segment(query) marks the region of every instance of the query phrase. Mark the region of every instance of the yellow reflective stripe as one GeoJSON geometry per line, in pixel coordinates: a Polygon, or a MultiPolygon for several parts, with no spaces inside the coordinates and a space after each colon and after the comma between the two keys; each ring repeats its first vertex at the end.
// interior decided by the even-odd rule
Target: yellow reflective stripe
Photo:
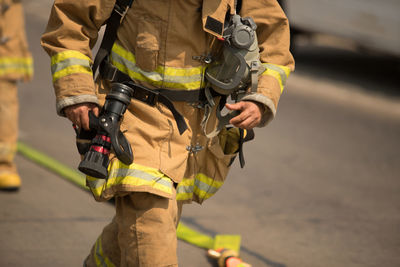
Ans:
{"type": "Polygon", "coordinates": [[[16,144],[0,143],[0,162],[12,162],[15,155],[17,149],[17,145],[16,144]]]}
{"type": "Polygon", "coordinates": [[[182,200],[180,201],[192,199],[193,197],[193,193],[187,193],[179,192],[178,194],[177,192],[176,199],[178,200],[182,200]]]}
{"type": "Polygon", "coordinates": [[[104,190],[113,186],[124,185],[133,186],[149,186],[155,189],[163,192],[168,194],[172,194],[172,188],[173,184],[170,178],[164,175],[163,173],[156,169],[140,165],[133,163],[130,165],[126,165],[118,160],[113,160],[109,165],[108,169],[109,171],[109,175],[108,179],[98,179],[93,177],[87,176],[87,183],[90,188],[95,195],[100,196],[104,190]]]}
{"type": "Polygon", "coordinates": [[[158,66],[154,71],[148,72],[141,70],[136,64],[136,60],[135,55],[116,44],[113,45],[111,56],[111,63],[121,71],[129,75],[133,79],[147,82],[155,86],[160,87],[187,90],[193,90],[201,88],[205,68],[201,66],[192,68],[178,68],[158,66]]]}
{"type": "Polygon", "coordinates": [[[266,70],[261,74],[264,75],[268,75],[273,77],[277,79],[279,83],[281,91],[282,92],[283,92],[286,81],[289,76],[291,71],[289,67],[284,66],[275,64],[267,63],[263,63],[263,67],[264,65],[266,68],[266,70]]]}
{"type": "Polygon", "coordinates": [[[194,183],[194,179],[189,179],[185,178],[178,184],[177,188],[177,192],[176,199],[179,200],[188,200],[193,198],[193,191],[194,183]]]}
{"type": "Polygon", "coordinates": [[[222,186],[223,182],[214,180],[214,179],[209,177],[202,173],[198,173],[195,177],[195,187],[199,188],[200,190],[205,191],[208,193],[212,193],[213,194],[222,186]]]}
{"type": "Polygon", "coordinates": [[[58,63],[71,58],[83,59],[86,60],[91,63],[92,62],[90,58],[82,53],[78,51],[72,50],[68,50],[56,54],[51,57],[51,65],[58,63]]]}
{"type": "Polygon", "coordinates": [[[0,57],[0,65],[24,65],[31,66],[33,63],[33,61],[31,57],[0,57]]]}
{"type": "Polygon", "coordinates": [[[196,187],[194,187],[193,193],[196,195],[201,199],[207,199],[214,195],[215,194],[211,194],[196,187]]]}
{"type": "Polygon", "coordinates": [[[94,255],[96,264],[97,267],[115,267],[115,265],[104,255],[103,254],[102,246],[101,235],[97,240],[95,244],[95,251],[94,255]]]}
{"type": "Polygon", "coordinates": [[[95,196],[99,197],[103,191],[103,190],[105,187],[106,180],[104,179],[100,179],[89,176],[86,176],[86,184],[90,189],[90,190],[95,196]]]}
{"type": "Polygon", "coordinates": [[[0,75],[2,75],[14,73],[25,75],[32,75],[33,73],[33,59],[30,57],[1,57],[0,60],[0,75]]]}
{"type": "Polygon", "coordinates": [[[193,198],[193,193],[201,199],[207,199],[214,195],[219,189],[223,183],[222,181],[216,181],[212,178],[209,177],[202,173],[196,174],[194,179],[184,179],[178,184],[177,191],[177,200],[187,200],[193,198]]]}
{"type": "Polygon", "coordinates": [[[127,60],[133,63],[134,64],[136,64],[136,59],[134,55],[130,52],[126,50],[121,46],[115,43],[114,44],[112,48],[112,51],[116,53],[127,60]]]}
{"type": "Polygon", "coordinates": [[[54,82],[59,79],[68,75],[78,73],[82,73],[92,75],[92,71],[90,67],[87,67],[79,65],[73,65],[54,73],[53,76],[53,82],[54,82]]]}
{"type": "Polygon", "coordinates": [[[58,53],[51,58],[51,67],[53,78],[53,82],[59,79],[68,75],[78,73],[82,73],[92,75],[91,64],[92,62],[90,58],[83,54],[77,51],[72,50],[69,50],[58,53]]]}

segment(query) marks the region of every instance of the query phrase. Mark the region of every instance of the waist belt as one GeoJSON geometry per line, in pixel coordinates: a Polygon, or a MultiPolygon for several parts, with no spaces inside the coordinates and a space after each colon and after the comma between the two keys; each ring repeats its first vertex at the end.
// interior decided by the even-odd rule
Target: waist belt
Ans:
{"type": "MultiPolygon", "coordinates": [[[[206,91],[202,89],[188,91],[161,89],[150,89],[135,83],[129,76],[118,69],[106,60],[103,60],[99,68],[99,73],[102,78],[114,82],[123,83],[131,87],[134,91],[133,95],[132,97],[153,107],[158,102],[159,102],[166,106],[172,113],[177,124],[180,134],[182,134],[187,129],[187,125],[182,116],[175,108],[172,101],[195,102],[203,102],[207,100],[206,91]]],[[[217,96],[217,94],[212,94],[212,97],[217,96]]]]}

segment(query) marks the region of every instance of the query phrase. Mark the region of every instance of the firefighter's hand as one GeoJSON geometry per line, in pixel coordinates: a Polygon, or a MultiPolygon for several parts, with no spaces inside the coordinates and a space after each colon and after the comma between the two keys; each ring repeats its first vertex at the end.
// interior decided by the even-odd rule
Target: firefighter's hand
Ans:
{"type": "Polygon", "coordinates": [[[258,103],[250,101],[241,101],[234,104],[227,104],[225,105],[227,109],[240,111],[240,114],[229,121],[229,123],[236,127],[249,130],[259,125],[261,121],[262,115],[264,111],[264,106],[258,103]]]}
{"type": "Polygon", "coordinates": [[[88,113],[89,111],[93,111],[94,115],[98,116],[99,110],[98,106],[96,104],[90,103],[80,103],[82,104],[78,104],[70,106],[69,106],[63,109],[64,113],[69,120],[74,124],[80,128],[82,128],[86,130],[89,130],[89,117],[88,113]]]}

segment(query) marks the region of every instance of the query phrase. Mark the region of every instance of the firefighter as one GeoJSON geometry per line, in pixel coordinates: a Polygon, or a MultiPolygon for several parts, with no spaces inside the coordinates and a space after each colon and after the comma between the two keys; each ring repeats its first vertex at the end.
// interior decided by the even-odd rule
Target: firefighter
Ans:
{"type": "Polygon", "coordinates": [[[16,190],[20,188],[21,182],[14,160],[17,145],[18,129],[18,108],[17,83],[20,81],[26,81],[30,80],[33,74],[33,68],[31,55],[28,49],[24,27],[23,8],[20,1],[12,0],[1,0],[0,3],[0,190],[16,190]]]}
{"type": "Polygon", "coordinates": [[[128,80],[164,95],[173,102],[174,109],[182,115],[188,128],[184,132],[178,125],[170,106],[155,101],[161,97],[132,98],[120,126],[131,145],[134,157],[133,164],[126,165],[111,154],[107,180],[88,176],[86,182],[97,201],[104,201],[115,197],[116,216],[103,230],[85,261],[85,266],[177,266],[176,248],[177,244],[176,229],[183,203],[202,202],[213,195],[225,181],[232,159],[236,156],[239,143],[238,128],[248,130],[266,125],[275,115],[279,99],[289,74],[294,69],[294,61],[289,51],[289,28],[287,19],[276,0],[242,0],[239,9],[235,0],[135,0],[130,8],[126,1],[104,0],[76,1],[72,0],[55,0],[46,30],[41,39],[42,45],[51,58],[51,66],[58,114],[67,118],[79,129],[89,129],[89,110],[97,116],[110,89],[110,82],[120,82],[128,80]],[[222,41],[225,20],[237,11],[243,17],[251,17],[257,26],[256,33],[262,72],[257,74],[253,91],[243,96],[239,102],[225,105],[229,110],[241,112],[229,121],[235,128],[222,128],[215,132],[217,124],[216,113],[221,96],[217,94],[205,94],[207,67],[218,61],[215,57],[222,41]],[[96,42],[100,27],[115,13],[121,15],[117,36],[110,53],[100,65],[99,74],[94,81],[92,67],[94,58],[91,50],[96,42]]]}

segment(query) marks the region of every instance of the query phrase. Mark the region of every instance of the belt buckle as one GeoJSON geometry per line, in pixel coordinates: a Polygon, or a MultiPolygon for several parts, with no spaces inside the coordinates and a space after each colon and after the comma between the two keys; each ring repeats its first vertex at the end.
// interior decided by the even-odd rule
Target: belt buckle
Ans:
{"type": "MultiPolygon", "coordinates": [[[[158,100],[158,96],[160,93],[158,92],[145,87],[138,84],[133,84],[133,86],[142,90],[143,94],[144,95],[137,100],[139,100],[151,106],[155,106],[155,105],[158,100]]],[[[136,92],[140,91],[141,90],[136,90],[136,92]]]]}
{"type": "Polygon", "coordinates": [[[159,93],[157,92],[153,92],[149,91],[149,94],[146,94],[145,99],[146,97],[145,102],[148,104],[152,106],[155,106],[156,102],[157,102],[159,93]]]}

